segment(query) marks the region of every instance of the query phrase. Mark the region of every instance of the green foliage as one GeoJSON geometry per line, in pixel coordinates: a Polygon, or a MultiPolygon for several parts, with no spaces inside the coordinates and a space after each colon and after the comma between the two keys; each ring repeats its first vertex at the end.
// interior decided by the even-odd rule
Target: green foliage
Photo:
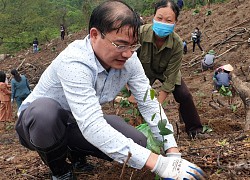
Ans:
{"type": "Polygon", "coordinates": [[[154,113],[151,118],[151,121],[153,121],[156,115],[156,113],[154,113]]]}
{"type": "Polygon", "coordinates": [[[230,144],[228,142],[227,139],[223,139],[222,141],[218,141],[218,144],[221,146],[226,146],[230,144]]]}
{"type": "Polygon", "coordinates": [[[2,0],[0,3],[0,17],[1,21],[0,26],[0,37],[3,37],[3,43],[0,47],[0,53],[10,53],[15,52],[21,49],[30,47],[32,44],[34,38],[37,37],[40,44],[47,41],[60,36],[60,24],[65,24],[66,30],[74,32],[75,31],[79,31],[84,25],[83,18],[82,4],[83,0],[42,0],[44,1],[36,0],[20,0],[16,1],[12,0],[2,0]]]}
{"type": "Polygon", "coordinates": [[[148,95],[148,90],[147,90],[144,96],[143,101],[145,102],[148,95]]]}
{"type": "Polygon", "coordinates": [[[126,98],[131,96],[131,91],[129,90],[125,87],[123,87],[122,91],[121,89],[122,96],[126,98]]]}
{"type": "Polygon", "coordinates": [[[235,113],[237,110],[237,106],[233,104],[231,105],[230,106],[230,107],[233,113],[235,113]]]}
{"type": "MultiPolygon", "coordinates": [[[[158,120],[158,127],[160,131],[159,134],[162,135],[163,140],[164,142],[164,140],[163,136],[168,135],[173,133],[172,131],[167,128],[166,129],[167,121],[166,119],[162,119],[162,116],[159,122],[158,120]]],[[[153,142],[148,142],[148,144],[150,143],[154,143],[154,146],[157,146],[157,150],[159,150],[155,153],[160,154],[161,147],[163,150],[163,142],[160,143],[153,138],[152,141],[153,142]]],[[[150,99],[152,100],[154,99],[156,95],[156,91],[154,89],[150,89],[150,99]]],[[[148,98],[148,89],[145,93],[144,97],[143,99],[145,103],[147,96],[148,98]]],[[[155,119],[156,113],[154,113],[151,118],[151,122],[152,121],[155,119]]],[[[159,114],[161,115],[161,106],[159,102],[159,106],[160,112],[159,114]]],[[[154,153],[156,151],[154,151],[151,149],[154,153]]],[[[146,123],[145,123],[146,125],[145,126],[148,124],[146,123]]]]}
{"type": "Polygon", "coordinates": [[[150,97],[152,101],[155,97],[156,93],[154,89],[150,89],[150,97]]]}
{"type": "Polygon", "coordinates": [[[120,102],[120,107],[129,107],[130,106],[130,102],[128,100],[124,99],[123,98],[120,102]]]}
{"type": "Polygon", "coordinates": [[[212,10],[207,10],[206,15],[207,16],[211,15],[212,14],[212,10]]]}
{"type": "Polygon", "coordinates": [[[213,131],[212,128],[211,128],[207,125],[203,125],[202,133],[211,132],[213,131]]]}
{"type": "Polygon", "coordinates": [[[126,117],[125,119],[124,117],[124,120],[125,122],[129,122],[130,120],[130,119],[126,117]]]}
{"type": "Polygon", "coordinates": [[[229,87],[226,87],[222,85],[222,86],[219,91],[220,94],[224,96],[228,96],[231,97],[232,95],[232,93],[229,87]]]}
{"type": "MultiPolygon", "coordinates": [[[[37,37],[40,44],[55,38],[60,37],[60,24],[64,24],[67,32],[73,33],[87,27],[88,25],[90,15],[93,9],[99,4],[105,0],[29,0],[0,0],[0,37],[3,37],[3,42],[0,46],[0,53],[12,53],[24,48],[28,48],[31,47],[33,39],[37,37]]],[[[142,16],[149,16],[154,14],[154,6],[155,0],[123,0],[138,12],[142,16]]],[[[193,13],[195,14],[199,13],[199,6],[206,5],[207,1],[203,0],[185,0],[184,9],[191,8],[196,8],[193,13]]],[[[211,0],[210,3],[219,3],[229,1],[227,0],[211,0]]],[[[207,15],[210,15],[211,11],[207,11],[207,15]]]]}
{"type": "Polygon", "coordinates": [[[153,6],[156,1],[154,0],[135,0],[137,1],[133,0],[124,0],[125,2],[135,9],[135,11],[136,11],[142,16],[148,16],[153,15],[154,11],[154,6],[153,6]]]}
{"type": "Polygon", "coordinates": [[[127,109],[126,113],[132,115],[136,117],[139,116],[141,116],[140,112],[137,108],[133,108],[128,110],[127,109]]]}
{"type": "Polygon", "coordinates": [[[199,14],[200,10],[199,9],[195,9],[192,14],[193,15],[199,14]]]}
{"type": "Polygon", "coordinates": [[[150,129],[150,128],[147,123],[143,123],[136,127],[136,129],[137,129],[143,133],[147,138],[147,148],[153,152],[159,154],[160,154],[160,147],[162,147],[163,143],[155,139],[150,129]]]}
{"type": "Polygon", "coordinates": [[[174,133],[170,130],[166,128],[167,120],[165,119],[162,120],[158,122],[158,127],[160,131],[160,135],[164,136],[167,135],[174,133]]]}

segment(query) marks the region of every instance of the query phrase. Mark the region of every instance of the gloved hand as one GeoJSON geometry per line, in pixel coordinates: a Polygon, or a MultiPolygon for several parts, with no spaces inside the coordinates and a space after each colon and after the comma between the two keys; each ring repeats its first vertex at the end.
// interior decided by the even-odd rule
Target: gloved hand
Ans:
{"type": "Polygon", "coordinates": [[[15,100],[11,99],[11,103],[15,102],[13,101],[15,100]]]}
{"type": "MultiPolygon", "coordinates": [[[[199,167],[192,163],[180,157],[176,156],[163,157],[162,155],[159,155],[157,162],[155,166],[152,171],[153,172],[159,175],[160,177],[168,179],[179,180],[188,179],[205,180],[206,175],[205,174],[199,167]]],[[[176,154],[180,154],[178,153],[173,153],[176,154]]]]}

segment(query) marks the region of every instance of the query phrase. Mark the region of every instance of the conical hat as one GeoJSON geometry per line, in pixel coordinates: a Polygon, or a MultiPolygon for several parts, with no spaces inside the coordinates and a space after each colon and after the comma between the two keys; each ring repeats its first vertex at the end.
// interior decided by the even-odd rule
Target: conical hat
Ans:
{"type": "Polygon", "coordinates": [[[223,66],[223,69],[227,71],[233,71],[235,69],[229,64],[227,64],[223,66]]]}

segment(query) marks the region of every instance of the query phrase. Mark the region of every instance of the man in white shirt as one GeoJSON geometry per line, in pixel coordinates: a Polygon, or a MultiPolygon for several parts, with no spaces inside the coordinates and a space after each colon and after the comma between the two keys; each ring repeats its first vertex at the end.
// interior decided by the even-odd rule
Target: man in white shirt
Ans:
{"type": "MultiPolygon", "coordinates": [[[[53,179],[76,179],[70,166],[81,164],[81,157],[90,155],[109,160],[113,160],[123,163],[128,157],[128,153],[132,154],[128,161],[129,166],[139,169],[145,167],[165,178],[191,178],[204,179],[204,173],[199,167],[181,158],[173,134],[162,136],[158,127],[158,122],[162,119],[167,119],[162,107],[160,111],[157,99],[151,100],[149,96],[143,101],[144,96],[151,87],[135,51],[140,47],[137,40],[140,23],[140,17],[128,5],[119,1],[107,1],[95,8],[90,18],[89,33],[83,40],[77,40],[72,43],[62,52],[58,56],[44,72],[35,88],[29,96],[22,104],[18,112],[19,117],[16,128],[21,144],[30,149],[37,151],[44,162],[51,170],[53,179]],[[123,119],[115,115],[104,115],[100,104],[112,101],[127,83],[138,104],[138,108],[150,127],[152,132],[157,140],[164,141],[164,148],[167,157],[153,153],[146,148],[146,137],[133,127],[125,123],[123,119]],[[71,160],[72,165],[66,162],[67,157],[71,160]],[[152,121],[151,118],[156,112],[156,116],[152,121]]],[[[172,126],[167,120],[166,128],[173,130],[172,126]]]]}

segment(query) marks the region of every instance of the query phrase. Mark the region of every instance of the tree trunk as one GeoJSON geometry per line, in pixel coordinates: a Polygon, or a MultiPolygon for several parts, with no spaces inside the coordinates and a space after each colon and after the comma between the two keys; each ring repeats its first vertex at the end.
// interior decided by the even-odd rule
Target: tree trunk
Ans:
{"type": "Polygon", "coordinates": [[[249,83],[241,81],[235,74],[232,74],[233,87],[235,88],[243,102],[245,106],[246,116],[246,118],[244,130],[246,131],[250,130],[250,87],[249,83]]]}

